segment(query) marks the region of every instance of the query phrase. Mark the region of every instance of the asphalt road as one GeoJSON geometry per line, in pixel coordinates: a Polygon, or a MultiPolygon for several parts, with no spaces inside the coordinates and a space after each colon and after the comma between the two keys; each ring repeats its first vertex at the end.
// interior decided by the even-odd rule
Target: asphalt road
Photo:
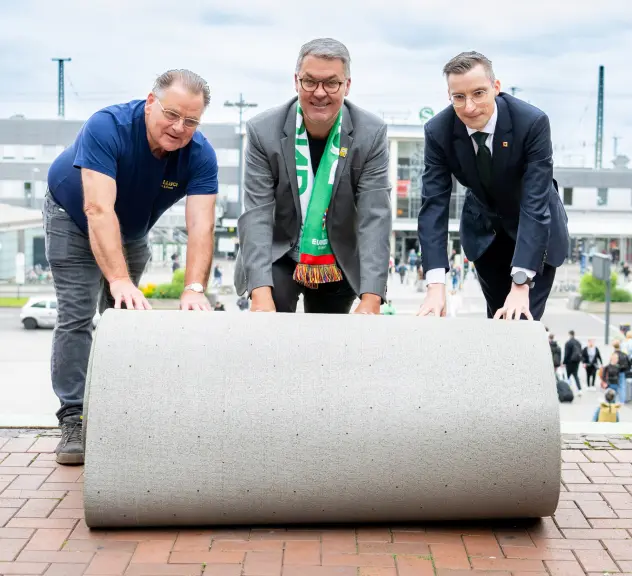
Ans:
{"type": "MultiPolygon", "coordinates": [[[[57,421],[54,415],[59,403],[52,390],[50,379],[50,357],[52,330],[46,329],[31,331],[24,330],[19,321],[19,309],[0,309],[0,426],[55,426],[57,421]]],[[[608,357],[611,347],[604,344],[605,324],[602,317],[568,309],[565,299],[550,298],[543,322],[556,336],[562,347],[565,341],[569,330],[574,329],[578,338],[584,344],[588,338],[595,338],[603,357],[608,357]]],[[[449,311],[461,319],[485,317],[485,306],[476,281],[467,282],[462,293],[450,298],[448,305],[449,311]]],[[[600,391],[585,392],[571,404],[560,404],[561,419],[565,422],[589,422],[602,395],[600,391]]],[[[398,314],[415,314],[425,294],[416,291],[412,285],[400,284],[399,278],[394,278],[389,287],[389,296],[393,301],[398,314]]],[[[616,336],[617,328],[620,323],[632,321],[632,316],[614,315],[610,322],[612,335],[616,336]]],[[[219,298],[225,303],[228,313],[241,313],[235,305],[236,295],[230,295],[219,298]]],[[[632,406],[624,406],[621,419],[632,423],[632,406]]],[[[455,359],[462,343],[455,342],[455,359]]]]}

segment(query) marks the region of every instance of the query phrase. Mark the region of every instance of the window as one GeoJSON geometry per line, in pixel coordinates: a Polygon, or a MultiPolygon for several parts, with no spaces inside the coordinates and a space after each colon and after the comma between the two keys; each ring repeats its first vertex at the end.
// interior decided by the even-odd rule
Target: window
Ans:
{"type": "Polygon", "coordinates": [[[49,308],[52,309],[56,309],[57,307],[57,302],[55,300],[51,300],[49,303],[49,308]]]}
{"type": "Polygon", "coordinates": [[[46,302],[41,301],[35,303],[30,307],[34,308],[46,308],[46,302]]]}
{"type": "Polygon", "coordinates": [[[597,191],[597,205],[599,206],[603,206],[607,205],[608,199],[608,188],[598,188],[597,191]]]}
{"type": "Polygon", "coordinates": [[[2,158],[5,159],[15,159],[17,158],[16,151],[16,147],[11,145],[4,145],[3,148],[2,158]]]}
{"type": "Polygon", "coordinates": [[[38,156],[38,148],[42,148],[41,147],[30,145],[26,145],[22,147],[23,153],[23,158],[26,160],[35,160],[38,156]]]}
{"type": "Polygon", "coordinates": [[[563,190],[563,204],[569,206],[573,205],[573,188],[571,187],[564,187],[563,190]]]}

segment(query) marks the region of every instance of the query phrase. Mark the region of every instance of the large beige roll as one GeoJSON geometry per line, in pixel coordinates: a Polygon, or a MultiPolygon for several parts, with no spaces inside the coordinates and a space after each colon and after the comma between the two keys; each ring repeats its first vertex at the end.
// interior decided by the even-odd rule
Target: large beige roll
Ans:
{"type": "Polygon", "coordinates": [[[544,328],[541,323],[403,316],[253,314],[108,310],[97,329],[90,365],[86,423],[85,518],[90,527],[444,520],[546,516],[553,513],[558,502],[561,470],[559,411],[551,356],[544,328]]]}

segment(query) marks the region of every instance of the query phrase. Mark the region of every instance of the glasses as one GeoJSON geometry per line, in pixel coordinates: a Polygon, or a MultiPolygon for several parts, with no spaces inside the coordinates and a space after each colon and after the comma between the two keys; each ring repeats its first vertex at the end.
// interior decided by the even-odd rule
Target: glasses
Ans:
{"type": "Polygon", "coordinates": [[[164,108],[162,104],[158,98],[155,99],[159,104],[162,110],[164,117],[171,123],[176,123],[180,120],[183,120],[184,127],[191,128],[196,128],[200,123],[200,121],[196,119],[183,117],[175,111],[169,110],[164,108]]]}
{"type": "Polygon", "coordinates": [[[309,78],[299,78],[299,82],[304,91],[311,92],[315,92],[320,84],[328,95],[334,94],[338,92],[341,85],[345,83],[344,81],[331,80],[319,81],[309,78]]]}
{"type": "MultiPolygon", "coordinates": [[[[455,108],[465,107],[467,100],[468,96],[461,94],[455,94],[450,97],[450,100],[455,108]]],[[[479,104],[483,103],[486,99],[488,92],[487,90],[476,90],[469,99],[475,104],[479,104]]]]}

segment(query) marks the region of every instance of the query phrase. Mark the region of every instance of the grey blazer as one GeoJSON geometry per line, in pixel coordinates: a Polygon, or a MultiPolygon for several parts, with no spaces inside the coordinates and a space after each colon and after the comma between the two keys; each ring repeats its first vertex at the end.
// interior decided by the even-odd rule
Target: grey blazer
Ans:
{"type": "MultiPolygon", "coordinates": [[[[388,171],[389,159],[386,125],[382,120],[345,100],[340,145],[348,149],[347,155],[339,158],[327,220],[327,232],[336,261],[356,294],[373,293],[385,299],[392,225],[388,171]]],[[[251,293],[256,287],[273,286],[272,264],[290,251],[299,240],[301,213],[295,164],[295,134],[297,97],[287,103],[259,114],[247,123],[247,144],[245,153],[244,210],[238,221],[240,247],[236,263],[234,282],[238,294],[251,293]]]]}

